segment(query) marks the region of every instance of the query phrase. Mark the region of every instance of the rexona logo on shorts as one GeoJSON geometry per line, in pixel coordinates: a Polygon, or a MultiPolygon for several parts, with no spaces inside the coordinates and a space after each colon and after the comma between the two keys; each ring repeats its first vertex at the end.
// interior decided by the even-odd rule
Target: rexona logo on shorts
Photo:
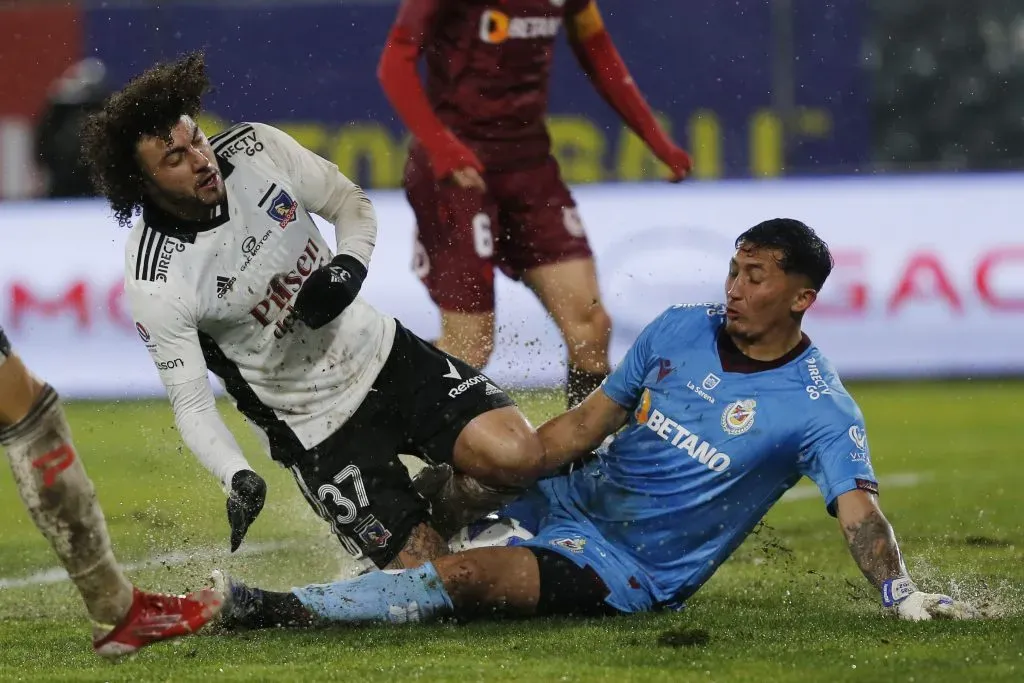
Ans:
{"type": "Polygon", "coordinates": [[[716,472],[721,472],[727,469],[731,463],[730,456],[719,451],[701,437],[670,418],[651,405],[650,391],[645,389],[634,415],[638,425],[645,426],[662,439],[680,450],[684,451],[691,457],[716,472]]]}
{"type": "Polygon", "coordinates": [[[472,387],[478,384],[484,383],[488,380],[484,375],[480,374],[472,377],[462,382],[448,392],[449,397],[454,399],[472,387]]]}

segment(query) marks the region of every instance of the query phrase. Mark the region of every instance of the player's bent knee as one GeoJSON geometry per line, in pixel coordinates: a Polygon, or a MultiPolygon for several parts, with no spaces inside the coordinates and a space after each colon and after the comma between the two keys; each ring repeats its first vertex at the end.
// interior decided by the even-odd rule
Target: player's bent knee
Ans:
{"type": "Polygon", "coordinates": [[[526,486],[543,474],[544,452],[543,446],[537,433],[526,424],[521,425],[515,424],[505,431],[503,437],[496,441],[495,445],[484,454],[484,461],[491,471],[489,480],[495,484],[509,486],[526,486]]]}
{"type": "Polygon", "coordinates": [[[602,304],[598,303],[588,307],[585,311],[581,311],[580,315],[571,327],[575,329],[576,334],[580,342],[595,345],[606,345],[611,335],[612,320],[602,304]]]}
{"type": "Polygon", "coordinates": [[[610,342],[612,322],[610,317],[601,304],[589,308],[576,322],[567,322],[563,327],[563,332],[567,346],[570,363],[577,368],[587,372],[600,373],[607,373],[609,368],[608,350],[610,342]]]}
{"type": "Polygon", "coordinates": [[[502,442],[502,447],[492,452],[490,460],[494,479],[503,484],[513,486],[527,485],[543,474],[544,454],[543,446],[536,432],[523,430],[506,437],[502,442]]]}
{"type": "Polygon", "coordinates": [[[479,479],[488,485],[518,487],[530,484],[543,473],[544,450],[538,434],[514,405],[489,411],[475,418],[466,426],[456,442],[453,463],[457,469],[479,479]]]}

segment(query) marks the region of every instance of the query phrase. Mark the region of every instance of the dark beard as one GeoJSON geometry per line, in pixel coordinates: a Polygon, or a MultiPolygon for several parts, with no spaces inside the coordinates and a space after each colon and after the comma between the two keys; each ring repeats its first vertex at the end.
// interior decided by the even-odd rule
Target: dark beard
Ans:
{"type": "Polygon", "coordinates": [[[187,195],[178,195],[167,193],[161,193],[160,199],[166,210],[186,220],[205,220],[211,218],[214,208],[223,200],[223,195],[217,196],[215,201],[208,203],[201,200],[198,194],[194,193],[187,195]]]}

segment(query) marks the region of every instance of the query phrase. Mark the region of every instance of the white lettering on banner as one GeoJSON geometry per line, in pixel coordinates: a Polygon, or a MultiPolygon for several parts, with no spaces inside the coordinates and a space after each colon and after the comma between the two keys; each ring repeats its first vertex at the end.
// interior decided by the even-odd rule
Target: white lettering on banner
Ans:
{"type": "MultiPolygon", "coordinates": [[[[811,225],[832,245],[837,265],[804,323],[808,333],[844,378],[1009,373],[1024,374],[1024,345],[1004,342],[1024,335],[1024,239],[1015,202],[1024,174],[996,174],[971,177],[878,178],[847,180],[782,180],[769,185],[745,181],[698,184],[683,189],[656,184],[579,186],[572,189],[596,259],[605,306],[613,318],[612,357],[621,358],[642,328],[668,307],[681,302],[722,301],[724,272],[738,232],[771,216],[793,216],[811,225]]],[[[0,226],[18,225],[20,230],[6,230],[0,256],[0,324],[37,372],[49,378],[68,397],[124,397],[162,394],[160,381],[123,301],[124,243],[128,235],[115,224],[104,201],[0,203],[0,226]],[[32,258],[41,244],[52,244],[44,270],[32,258]],[[76,354],[67,353],[72,339],[76,354]]],[[[504,386],[554,385],[564,380],[564,348],[557,329],[526,287],[501,277],[496,278],[496,349],[485,375],[504,386]]],[[[362,297],[425,338],[439,333],[438,312],[412,268],[415,220],[401,191],[371,191],[380,226],[387,226],[388,238],[378,241],[362,297]]],[[[274,310],[258,311],[268,322],[279,317],[277,289],[267,293],[274,310]]],[[[333,245],[334,227],[316,218],[326,240],[333,245]]],[[[807,386],[822,391],[821,381],[809,370],[807,386]]]]}

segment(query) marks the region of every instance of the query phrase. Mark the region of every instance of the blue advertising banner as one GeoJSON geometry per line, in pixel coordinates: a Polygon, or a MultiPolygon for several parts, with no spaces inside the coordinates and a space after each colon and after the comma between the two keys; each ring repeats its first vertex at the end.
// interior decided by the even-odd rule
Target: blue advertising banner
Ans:
{"type": "MultiPolygon", "coordinates": [[[[780,112],[773,110],[773,26],[771,3],[761,0],[722,3],[718,0],[600,0],[607,27],[645,95],[694,158],[697,178],[756,177],[855,170],[869,159],[868,78],[859,64],[866,16],[865,0],[792,0],[792,60],[794,116],[788,145],[784,140],[780,112]]],[[[139,7],[114,6],[87,8],[84,22],[86,51],[107,61],[117,86],[155,62],[195,49],[205,50],[216,89],[207,100],[208,115],[203,122],[209,133],[241,119],[277,124],[369,188],[399,186],[407,139],[376,81],[376,65],[397,6],[392,2],[206,4],[185,2],[139,7]]],[[[550,100],[550,125],[565,178],[570,183],[649,179],[661,174],[643,148],[592,89],[564,43],[557,48],[550,100]]]]}

